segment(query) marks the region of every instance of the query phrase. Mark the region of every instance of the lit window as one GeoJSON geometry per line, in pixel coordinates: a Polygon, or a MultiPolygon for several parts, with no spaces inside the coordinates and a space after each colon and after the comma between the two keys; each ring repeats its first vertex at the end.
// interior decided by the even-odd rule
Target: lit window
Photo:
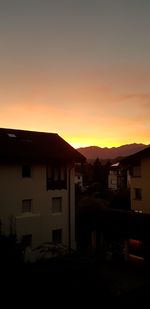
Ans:
{"type": "Polygon", "coordinates": [[[27,213],[32,211],[32,200],[30,199],[24,199],[26,200],[22,200],[22,213],[27,213]]]}
{"type": "Polygon", "coordinates": [[[62,198],[60,197],[55,197],[53,198],[52,199],[52,213],[60,213],[62,210],[62,198]]]}
{"type": "Polygon", "coordinates": [[[55,243],[61,243],[62,241],[62,229],[56,229],[52,231],[52,242],[55,243]]]}

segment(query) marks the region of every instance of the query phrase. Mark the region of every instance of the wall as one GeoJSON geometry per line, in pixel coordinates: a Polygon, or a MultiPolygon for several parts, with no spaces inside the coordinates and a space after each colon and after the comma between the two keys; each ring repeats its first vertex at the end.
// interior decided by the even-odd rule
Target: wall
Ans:
{"type": "Polygon", "coordinates": [[[113,174],[109,174],[108,177],[108,188],[112,190],[117,190],[118,189],[117,184],[117,175],[112,173],[113,174]]]}
{"type": "Polygon", "coordinates": [[[144,211],[145,212],[150,213],[150,158],[144,158],[146,159],[142,160],[142,207],[144,211]]]}
{"type": "Polygon", "coordinates": [[[145,158],[141,160],[141,177],[131,177],[131,208],[134,210],[142,211],[146,213],[150,213],[150,158],[145,158]],[[142,199],[140,200],[136,200],[134,197],[134,188],[141,188],[142,192],[142,199]]]}
{"type": "MultiPolygon", "coordinates": [[[[52,230],[62,228],[63,230],[63,243],[68,246],[68,204],[69,200],[68,195],[68,190],[46,190],[46,166],[42,165],[33,165],[32,168],[31,178],[22,178],[22,165],[0,165],[0,216],[2,223],[2,232],[6,234],[10,233],[11,226],[16,231],[18,239],[21,239],[22,235],[28,234],[32,234],[32,246],[35,247],[44,242],[52,241],[52,230]],[[54,214],[52,212],[52,197],[62,197],[62,213],[54,214]],[[33,205],[32,213],[22,213],[22,199],[32,199],[33,205]]],[[[74,206],[74,167],[70,173],[70,177],[71,187],[70,191],[71,223],[72,228],[71,235],[71,241],[74,246],[75,235],[74,230],[75,225],[74,206]]],[[[67,172],[69,176],[69,167],[67,172]]]]}

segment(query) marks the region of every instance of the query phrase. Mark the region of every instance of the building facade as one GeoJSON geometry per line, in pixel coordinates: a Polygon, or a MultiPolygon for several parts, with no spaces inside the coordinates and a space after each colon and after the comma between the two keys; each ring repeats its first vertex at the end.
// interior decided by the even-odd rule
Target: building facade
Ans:
{"type": "Polygon", "coordinates": [[[30,246],[33,248],[38,246],[45,242],[61,243],[70,248],[75,248],[75,214],[74,165],[77,162],[82,162],[86,159],[66,142],[58,134],[6,129],[0,129],[0,141],[1,145],[0,156],[0,209],[1,233],[8,235],[11,233],[15,233],[19,241],[23,242],[25,246],[30,246]]]}
{"type": "Polygon", "coordinates": [[[116,191],[126,188],[128,188],[129,184],[129,180],[127,172],[127,170],[120,166],[120,165],[119,161],[118,163],[112,164],[109,171],[108,178],[108,186],[109,190],[116,191]]]}
{"type": "Polygon", "coordinates": [[[131,205],[131,209],[137,212],[139,212],[150,213],[150,147],[148,147],[143,150],[137,153],[126,158],[122,161],[122,164],[127,166],[126,167],[128,168],[130,175],[130,187],[131,205]]]}

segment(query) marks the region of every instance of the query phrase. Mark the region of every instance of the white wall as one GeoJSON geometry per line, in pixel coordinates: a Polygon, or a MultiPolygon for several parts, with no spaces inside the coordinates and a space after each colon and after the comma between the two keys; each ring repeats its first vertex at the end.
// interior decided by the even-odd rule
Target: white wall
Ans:
{"type": "Polygon", "coordinates": [[[141,177],[131,177],[131,184],[130,182],[131,188],[131,208],[134,210],[138,210],[142,211],[146,213],[150,213],[150,158],[146,158],[141,160],[141,177]],[[136,200],[134,196],[134,188],[140,188],[142,193],[142,199],[140,200],[136,200]]]}
{"type": "MultiPolygon", "coordinates": [[[[32,234],[32,245],[35,247],[44,242],[48,242],[52,240],[52,230],[61,228],[63,231],[63,243],[68,246],[68,190],[47,190],[46,185],[46,165],[33,165],[32,168],[31,178],[22,178],[22,165],[0,165],[0,216],[2,223],[2,232],[9,235],[10,229],[10,218],[13,219],[14,227],[15,230],[19,239],[25,234],[32,234]],[[62,213],[56,214],[52,214],[52,197],[62,197],[62,213]],[[33,209],[32,213],[22,213],[22,199],[32,199],[33,205],[33,209]]],[[[71,224],[72,228],[71,233],[73,247],[75,242],[75,212],[74,207],[75,207],[74,184],[74,167],[71,171],[71,187],[70,191],[71,211],[71,224]]],[[[69,168],[67,172],[69,174],[69,168]]]]}

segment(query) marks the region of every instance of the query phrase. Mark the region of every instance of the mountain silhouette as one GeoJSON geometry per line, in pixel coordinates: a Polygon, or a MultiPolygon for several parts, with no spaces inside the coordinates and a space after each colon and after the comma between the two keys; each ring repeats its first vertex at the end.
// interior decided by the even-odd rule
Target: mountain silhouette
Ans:
{"type": "Polygon", "coordinates": [[[96,146],[92,146],[77,148],[78,151],[88,159],[97,159],[95,158],[104,159],[114,159],[118,157],[125,157],[135,153],[142,150],[150,145],[140,144],[134,143],[132,144],[128,144],[117,147],[108,148],[106,147],[104,148],[96,146]]]}

